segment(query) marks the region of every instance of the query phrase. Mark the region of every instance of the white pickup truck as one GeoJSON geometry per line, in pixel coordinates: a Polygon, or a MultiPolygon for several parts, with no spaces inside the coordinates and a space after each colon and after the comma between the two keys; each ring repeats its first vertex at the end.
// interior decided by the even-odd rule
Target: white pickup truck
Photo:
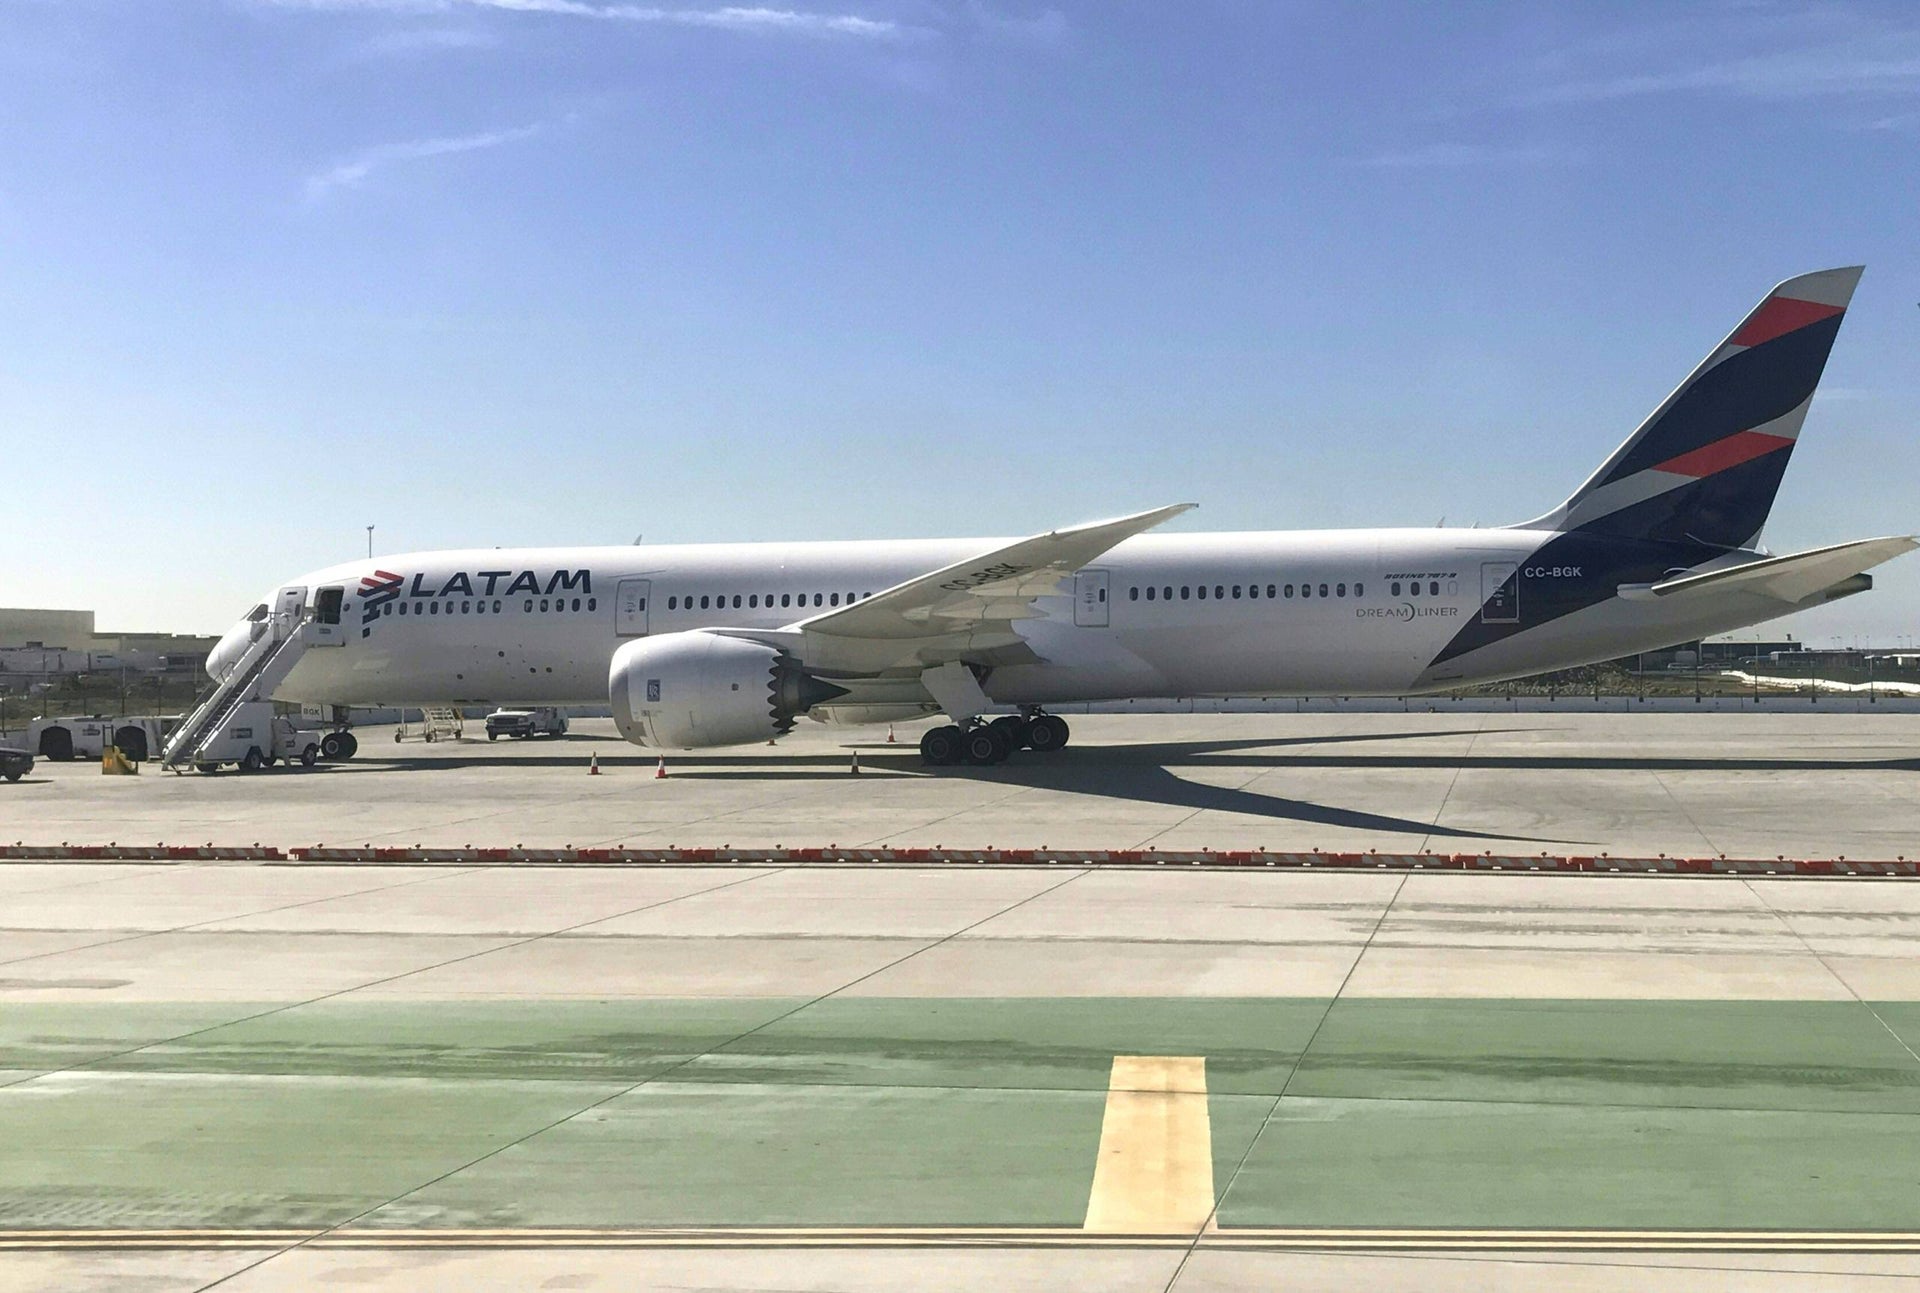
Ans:
{"type": "Polygon", "coordinates": [[[486,733],[489,740],[495,740],[502,735],[518,738],[565,735],[568,730],[567,718],[559,709],[550,707],[531,709],[500,709],[488,714],[485,720],[486,733]]]}

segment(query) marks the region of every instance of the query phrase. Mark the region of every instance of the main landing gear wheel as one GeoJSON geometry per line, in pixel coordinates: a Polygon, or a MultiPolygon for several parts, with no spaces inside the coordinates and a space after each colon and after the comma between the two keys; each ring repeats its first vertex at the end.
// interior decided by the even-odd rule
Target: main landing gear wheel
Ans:
{"type": "Polygon", "coordinates": [[[329,761],[349,761],[357,752],[357,740],[350,731],[337,731],[328,733],[321,739],[320,756],[329,761]]]}
{"type": "Polygon", "coordinates": [[[963,755],[962,741],[964,735],[959,727],[950,725],[931,729],[921,737],[920,746],[923,762],[931,766],[943,766],[957,763],[963,755]]]}
{"type": "Polygon", "coordinates": [[[1014,715],[1004,715],[991,720],[988,726],[1000,733],[1010,752],[1025,748],[1029,739],[1029,722],[1022,717],[1014,715]]]}
{"type": "Polygon", "coordinates": [[[987,766],[1003,762],[1012,751],[1003,729],[990,724],[975,727],[966,732],[963,744],[964,754],[969,763],[978,766],[987,766]]]}
{"type": "Polygon", "coordinates": [[[1048,714],[1035,715],[1028,725],[1027,746],[1037,752],[1053,752],[1063,747],[1069,742],[1070,730],[1067,723],[1057,716],[1048,714]]]}

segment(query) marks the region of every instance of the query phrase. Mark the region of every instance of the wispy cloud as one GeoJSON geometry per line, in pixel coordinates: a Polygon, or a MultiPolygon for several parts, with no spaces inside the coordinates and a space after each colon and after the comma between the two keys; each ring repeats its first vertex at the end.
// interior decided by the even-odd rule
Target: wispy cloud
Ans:
{"type": "Polygon", "coordinates": [[[668,25],[750,33],[890,39],[920,35],[923,29],[855,14],[823,12],[754,5],[710,7],[675,7],[613,3],[589,3],[585,0],[249,0],[255,5],[273,8],[416,15],[444,14],[477,10],[583,19],[618,23],[668,25]]]}
{"type": "Polygon", "coordinates": [[[526,139],[538,133],[541,127],[536,124],[517,128],[452,137],[441,137],[377,145],[310,177],[305,182],[309,199],[319,199],[338,189],[359,186],[373,171],[399,163],[492,148],[526,139]]]}
{"type": "Polygon", "coordinates": [[[380,55],[400,55],[452,50],[484,49],[498,46],[501,42],[498,36],[488,32],[464,28],[409,28],[379,34],[371,39],[364,48],[370,53],[380,55]]]}
{"type": "Polygon", "coordinates": [[[1545,146],[1504,146],[1478,143],[1439,142],[1412,149],[1388,152],[1357,159],[1354,164],[1365,167],[1406,169],[1562,165],[1575,163],[1582,160],[1579,154],[1569,150],[1545,146]]]}
{"type": "Polygon", "coordinates": [[[1757,99],[1790,99],[1835,96],[1901,96],[1920,93],[1920,52],[1910,57],[1889,58],[1842,51],[1798,51],[1670,70],[1573,81],[1543,88],[1527,96],[1529,103],[1581,103],[1679,93],[1722,93],[1757,99]]]}

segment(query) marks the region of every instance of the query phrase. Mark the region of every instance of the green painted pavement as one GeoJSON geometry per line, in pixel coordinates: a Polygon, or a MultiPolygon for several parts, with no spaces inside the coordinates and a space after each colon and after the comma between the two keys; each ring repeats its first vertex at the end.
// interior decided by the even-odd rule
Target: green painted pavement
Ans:
{"type": "Polygon", "coordinates": [[[1216,1093],[1278,1093],[1327,1009],[1327,1001],[1308,999],[905,999],[839,998],[822,1001],[707,1055],[674,1077],[688,1081],[751,1082],[1106,1090],[1115,1054],[1206,1056],[1209,1089],[1216,1093]]]}
{"type": "Polygon", "coordinates": [[[1288,1094],[1427,1100],[1466,1100],[1920,1113],[1920,1064],[1867,1006],[1844,1002],[1410,1000],[1343,998],[1328,1015],[1288,1094]]]}
{"type": "Polygon", "coordinates": [[[388,1224],[1076,1224],[1084,1214],[1113,1054],[1207,1055],[1217,1181],[1228,1224],[1914,1227],[1920,1168],[1920,1065],[1888,1028],[1920,1035],[1920,1003],[1376,1000],[1083,1000],[912,999],[430,1002],[343,998],[209,1027],[262,1006],[0,1005],[0,1066],[25,1071],[85,1067],[0,1088],[0,1226],[303,1225],[337,1221],[374,1206],[388,1224]]]}
{"type": "Polygon", "coordinates": [[[337,1223],[608,1095],[618,1087],[568,1083],[432,1082],[419,1080],[208,1076],[78,1072],[52,1075],[0,1089],[0,1227],[312,1226],[337,1223]]]}
{"type": "Polygon", "coordinates": [[[1834,1229],[1920,1229],[1920,1116],[1657,1108],[1585,1108],[1544,1105],[1288,1098],[1282,1101],[1220,1208],[1221,1225],[1834,1229]]]}
{"type": "Polygon", "coordinates": [[[0,1068],[45,1072],[92,1062],[164,1039],[180,1036],[274,1008],[268,1004],[236,1003],[30,1003],[0,1003],[0,1068]]]}

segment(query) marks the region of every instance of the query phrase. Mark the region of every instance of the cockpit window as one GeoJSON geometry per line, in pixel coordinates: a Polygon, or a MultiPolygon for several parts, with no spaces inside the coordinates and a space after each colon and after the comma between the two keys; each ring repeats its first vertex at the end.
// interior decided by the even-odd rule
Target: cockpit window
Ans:
{"type": "Polygon", "coordinates": [[[268,617],[269,609],[266,604],[259,604],[252,608],[244,617],[247,622],[256,623],[263,621],[268,617]]]}

